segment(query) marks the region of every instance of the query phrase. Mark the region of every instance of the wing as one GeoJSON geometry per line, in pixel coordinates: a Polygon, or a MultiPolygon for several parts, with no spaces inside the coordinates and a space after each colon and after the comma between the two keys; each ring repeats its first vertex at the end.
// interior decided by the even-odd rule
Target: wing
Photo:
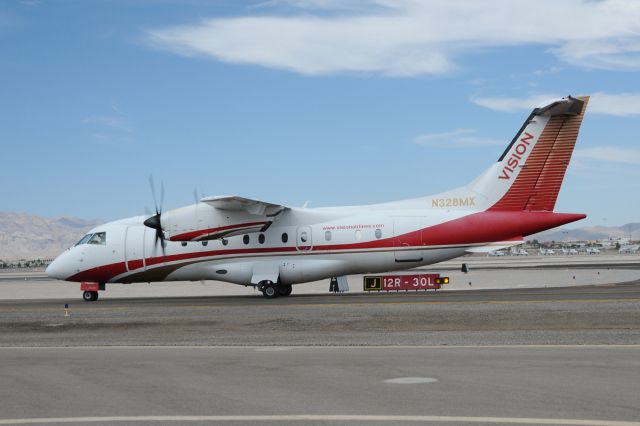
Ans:
{"type": "Polygon", "coordinates": [[[245,211],[250,214],[255,215],[264,215],[268,217],[273,217],[288,209],[288,207],[282,205],[265,202],[237,196],[211,196],[199,200],[221,210],[238,211],[245,211]]]}

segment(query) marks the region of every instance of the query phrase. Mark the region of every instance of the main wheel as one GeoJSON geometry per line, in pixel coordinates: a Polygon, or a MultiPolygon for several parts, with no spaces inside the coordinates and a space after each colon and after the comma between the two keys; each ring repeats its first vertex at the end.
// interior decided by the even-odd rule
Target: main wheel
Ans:
{"type": "Polygon", "coordinates": [[[279,295],[282,296],[289,296],[292,292],[292,286],[290,285],[286,285],[280,284],[279,289],[279,295]]]}
{"type": "Polygon", "coordinates": [[[263,296],[266,298],[276,298],[280,295],[278,285],[272,282],[267,282],[263,284],[262,283],[262,288],[263,296]]]}
{"type": "Polygon", "coordinates": [[[98,300],[98,292],[96,291],[84,291],[83,293],[83,297],[84,301],[94,301],[98,300]]]}

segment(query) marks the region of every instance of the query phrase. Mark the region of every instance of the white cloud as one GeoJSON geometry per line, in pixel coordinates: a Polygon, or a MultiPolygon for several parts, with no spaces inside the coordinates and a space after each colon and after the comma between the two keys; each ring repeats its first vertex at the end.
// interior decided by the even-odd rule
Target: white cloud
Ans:
{"type": "Polygon", "coordinates": [[[597,92],[592,95],[589,104],[589,110],[594,113],[622,116],[640,115],[640,93],[632,93],[610,94],[602,92],[597,92]]]}
{"type": "Polygon", "coordinates": [[[472,97],[471,101],[476,104],[493,110],[500,111],[511,112],[523,110],[530,110],[534,108],[550,102],[551,101],[562,97],[562,96],[550,94],[543,94],[539,95],[535,95],[524,98],[496,97],[472,97]]]}
{"type": "Polygon", "coordinates": [[[379,73],[389,75],[443,74],[455,70],[457,57],[466,53],[476,53],[484,48],[535,45],[550,47],[549,51],[563,61],[591,68],[640,69],[640,2],[620,0],[587,1],[577,0],[538,0],[533,2],[506,0],[430,0],[352,0],[345,3],[331,0],[278,0],[260,4],[260,15],[210,19],[187,25],[150,29],[146,33],[146,41],[153,46],[188,56],[200,55],[231,63],[252,64],[311,75],[345,72],[379,73]]]}
{"type": "Polygon", "coordinates": [[[443,147],[449,147],[453,148],[458,147],[489,146],[502,145],[506,145],[506,142],[501,140],[482,137],[478,136],[476,129],[456,129],[452,131],[439,133],[424,134],[417,136],[413,139],[413,142],[420,145],[443,147]]]}
{"type": "Polygon", "coordinates": [[[542,76],[551,74],[555,74],[563,70],[561,69],[563,68],[555,66],[551,66],[551,67],[544,69],[539,69],[534,72],[535,76],[542,76]]]}
{"type": "Polygon", "coordinates": [[[574,155],[578,158],[593,160],[600,162],[608,162],[640,165],[640,149],[634,148],[623,148],[612,146],[599,146],[599,147],[576,149],[574,155]]]}
{"type": "MultiPolygon", "coordinates": [[[[622,116],[633,116],[640,115],[640,93],[629,93],[611,94],[603,92],[596,92],[591,95],[588,108],[588,113],[622,116]]],[[[556,94],[541,94],[522,98],[498,97],[474,97],[470,100],[476,104],[493,110],[511,112],[525,110],[530,110],[566,95],[556,94]]]]}
{"type": "Polygon", "coordinates": [[[339,10],[349,10],[353,11],[370,9],[372,5],[374,6],[377,4],[384,6],[385,1],[357,0],[267,0],[248,7],[251,8],[287,7],[303,9],[318,10],[330,10],[334,11],[339,10]]]}
{"type": "Polygon", "coordinates": [[[125,117],[114,115],[99,115],[85,118],[83,122],[87,124],[92,124],[109,129],[127,133],[131,133],[133,131],[125,117]]]}

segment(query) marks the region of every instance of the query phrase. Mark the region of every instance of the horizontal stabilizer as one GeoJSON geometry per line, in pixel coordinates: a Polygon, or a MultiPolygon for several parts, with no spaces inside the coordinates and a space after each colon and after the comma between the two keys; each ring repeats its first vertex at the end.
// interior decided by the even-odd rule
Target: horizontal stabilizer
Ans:
{"type": "Polygon", "coordinates": [[[468,253],[487,253],[519,245],[524,243],[524,241],[521,237],[520,239],[507,241],[497,242],[492,243],[488,245],[477,247],[470,248],[465,251],[468,253]]]}

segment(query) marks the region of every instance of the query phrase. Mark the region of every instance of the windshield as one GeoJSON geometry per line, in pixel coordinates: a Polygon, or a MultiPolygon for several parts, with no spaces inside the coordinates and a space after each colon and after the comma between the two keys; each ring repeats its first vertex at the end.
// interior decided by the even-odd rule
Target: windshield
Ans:
{"type": "Polygon", "coordinates": [[[85,244],[93,235],[94,234],[87,234],[80,240],[74,245],[77,246],[82,244],[85,244]]]}
{"type": "Polygon", "coordinates": [[[85,235],[82,239],[75,244],[75,246],[86,244],[102,245],[106,245],[106,232],[99,232],[85,235]]]}
{"type": "Polygon", "coordinates": [[[89,239],[88,244],[105,245],[106,243],[106,233],[104,232],[98,232],[100,233],[96,233],[89,239]]]}

